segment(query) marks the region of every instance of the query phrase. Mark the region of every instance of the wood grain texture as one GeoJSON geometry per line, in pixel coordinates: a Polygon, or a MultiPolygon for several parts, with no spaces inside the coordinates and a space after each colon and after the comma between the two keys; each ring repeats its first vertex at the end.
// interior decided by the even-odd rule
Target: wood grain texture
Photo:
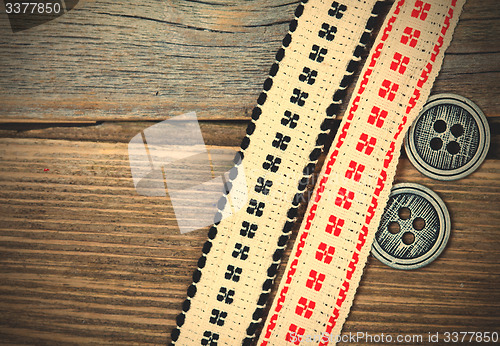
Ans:
{"type": "MultiPolygon", "coordinates": [[[[139,196],[134,189],[129,168],[126,143],[102,143],[60,140],[5,138],[0,140],[1,175],[0,204],[0,334],[3,340],[14,343],[32,343],[165,344],[168,339],[202,246],[206,239],[206,229],[180,236],[168,198],[139,196]]],[[[477,172],[463,180],[451,183],[434,181],[419,174],[404,158],[398,168],[397,182],[412,182],[424,184],[440,194],[449,208],[453,222],[451,240],[440,258],[426,268],[408,272],[392,270],[371,257],[345,331],[358,332],[403,334],[452,331],[493,331],[498,329],[500,305],[500,249],[500,160],[488,159],[477,172]]]]}
{"type": "MultiPolygon", "coordinates": [[[[0,245],[0,344],[69,344],[167,344],[207,233],[207,228],[180,236],[169,197],[141,197],[134,188],[127,155],[127,142],[140,131],[171,115],[196,110],[202,119],[201,130],[209,149],[227,149],[227,157],[221,157],[217,169],[223,172],[244,135],[249,115],[297,3],[284,0],[233,1],[229,0],[191,1],[183,0],[128,2],[87,0],[66,15],[46,25],[12,35],[4,14],[0,14],[0,245]]],[[[500,4],[494,0],[468,0],[433,93],[452,92],[471,98],[487,114],[492,133],[491,149],[484,164],[472,175],[456,182],[440,182],[424,177],[402,156],[395,181],[422,183],[437,192],[449,207],[452,223],[452,235],[445,251],[433,264],[415,271],[395,271],[370,257],[344,332],[379,334],[422,334],[451,331],[500,331],[500,116],[500,103],[498,99],[500,4]]],[[[283,261],[289,257],[290,245],[283,261]]]]}
{"type": "MultiPolygon", "coordinates": [[[[233,1],[226,0],[208,1],[186,1],[181,0],[130,2],[95,0],[82,0],[75,9],[48,24],[12,34],[5,14],[0,16],[0,120],[93,120],[158,120],[195,110],[202,119],[247,119],[286,31],[298,1],[277,0],[233,1]]],[[[467,4],[444,62],[443,68],[434,88],[434,92],[454,92],[473,99],[490,116],[500,116],[500,104],[496,96],[499,91],[497,80],[500,76],[500,52],[498,48],[500,3],[495,0],[470,0],[467,4]]]]}

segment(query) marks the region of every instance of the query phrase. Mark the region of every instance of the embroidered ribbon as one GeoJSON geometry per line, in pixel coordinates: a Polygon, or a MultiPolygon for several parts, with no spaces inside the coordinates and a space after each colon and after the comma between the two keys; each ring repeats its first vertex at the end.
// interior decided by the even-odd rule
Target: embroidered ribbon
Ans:
{"type": "Polygon", "coordinates": [[[252,340],[259,323],[293,223],[301,197],[320,154],[336,112],[372,30],[379,8],[375,0],[317,0],[312,2],[302,1],[297,8],[288,33],[264,84],[264,90],[259,97],[244,139],[230,174],[229,193],[219,201],[215,224],[210,230],[191,285],[188,290],[182,313],[177,317],[177,328],[172,331],[172,342],[177,345],[248,345],[252,340]],[[234,206],[240,205],[243,200],[245,207],[224,218],[234,206]]]}
{"type": "Polygon", "coordinates": [[[348,315],[376,231],[389,194],[395,172],[402,140],[409,126],[421,110],[441,66],[445,50],[448,46],[465,0],[400,0],[395,2],[377,38],[356,86],[355,91],[324,165],[296,241],[283,278],[257,345],[299,345],[302,340],[313,341],[317,345],[334,344],[348,315]]]}

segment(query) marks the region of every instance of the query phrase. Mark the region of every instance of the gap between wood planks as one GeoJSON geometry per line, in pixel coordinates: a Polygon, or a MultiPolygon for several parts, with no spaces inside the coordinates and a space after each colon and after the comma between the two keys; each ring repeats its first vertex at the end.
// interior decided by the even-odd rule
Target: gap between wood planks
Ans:
{"type": "MultiPolygon", "coordinates": [[[[103,121],[71,122],[0,122],[0,138],[29,138],[59,140],[80,141],[115,143],[127,143],[137,134],[160,121],[148,120],[146,121],[103,121]]],[[[244,136],[249,120],[238,120],[210,121],[202,120],[198,122],[206,145],[217,146],[238,146],[244,136]]],[[[500,131],[500,117],[488,117],[491,134],[491,145],[487,159],[500,159],[500,153],[500,131]]],[[[335,120],[330,136],[332,140],[341,120],[335,120]]]]}

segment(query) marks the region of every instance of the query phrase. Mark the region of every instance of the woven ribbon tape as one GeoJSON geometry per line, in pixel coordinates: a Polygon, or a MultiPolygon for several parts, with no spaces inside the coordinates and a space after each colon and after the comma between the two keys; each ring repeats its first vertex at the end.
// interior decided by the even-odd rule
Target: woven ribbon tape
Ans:
{"type": "Polygon", "coordinates": [[[387,201],[395,172],[402,140],[409,126],[421,110],[441,66],[445,50],[449,44],[465,0],[401,0],[395,2],[383,25],[356,86],[355,91],[323,167],[298,235],[282,281],[257,345],[300,345],[302,340],[315,340],[316,345],[334,344],[347,317],[384,208],[387,201]]]}
{"type": "Polygon", "coordinates": [[[346,1],[316,0],[299,4],[287,34],[278,53],[252,115],[252,120],[235,161],[236,166],[230,172],[229,192],[220,200],[214,226],[210,230],[199,261],[181,313],[177,318],[178,327],[172,332],[172,342],[177,345],[246,345],[252,341],[263,311],[295,218],[300,199],[320,154],[336,112],[372,30],[378,11],[375,0],[350,0],[346,1]]]}

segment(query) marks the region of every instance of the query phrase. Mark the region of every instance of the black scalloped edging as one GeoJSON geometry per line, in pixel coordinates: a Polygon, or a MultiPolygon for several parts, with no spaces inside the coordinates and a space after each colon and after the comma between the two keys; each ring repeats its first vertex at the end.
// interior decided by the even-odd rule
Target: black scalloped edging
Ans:
{"type": "MultiPolygon", "coordinates": [[[[310,161],[303,170],[303,176],[298,185],[298,192],[294,197],[292,205],[287,214],[288,219],[277,244],[277,248],[273,255],[273,262],[270,266],[267,272],[268,276],[263,286],[262,292],[259,298],[257,307],[253,315],[253,320],[247,329],[247,336],[243,341],[242,345],[247,346],[251,345],[258,327],[261,321],[262,316],[261,312],[265,309],[269,295],[285,249],[293,226],[298,209],[299,202],[303,195],[310,177],[313,174],[315,166],[323,148],[335,116],[346,93],[347,86],[352,82],[353,74],[357,68],[361,59],[361,55],[369,41],[378,15],[382,6],[383,0],[376,2],[372,10],[371,15],[365,27],[365,29],[353,54],[353,58],[349,63],[347,67],[346,72],[337,90],[332,97],[332,103],[326,108],[326,117],[321,125],[321,129],[323,132],[319,134],[316,141],[316,145],[309,157],[310,161]]],[[[303,7],[301,3],[302,9],[298,12],[302,15],[303,7]]],[[[303,4],[308,1],[302,1],[303,4]]]]}
{"type": "MultiPolygon", "coordinates": [[[[273,255],[273,262],[267,270],[267,278],[264,283],[259,298],[257,307],[252,315],[252,321],[247,329],[247,335],[241,345],[250,346],[260,323],[275,278],[298,211],[298,206],[321,153],[336,114],[352,75],[357,68],[360,56],[366,45],[383,1],[378,1],[372,11],[372,15],[367,24],[361,40],[353,55],[356,59],[351,60],[347,68],[346,74],[333,98],[332,102],[325,112],[327,116],[322,123],[320,128],[323,132],[318,135],[316,142],[316,146],[309,156],[310,161],[303,170],[303,177],[299,183],[298,192],[294,197],[291,208],[287,211],[287,220],[277,243],[278,246],[273,255]]],[[[197,267],[193,273],[193,283],[187,288],[187,297],[182,304],[182,311],[176,318],[176,326],[171,333],[171,345],[175,345],[180,335],[180,329],[185,321],[186,313],[190,310],[191,300],[196,294],[197,290],[196,285],[202,278],[202,270],[206,264],[206,259],[212,247],[212,242],[218,233],[217,226],[222,218],[222,210],[227,202],[227,197],[238,174],[238,169],[244,157],[244,152],[250,144],[250,137],[255,129],[255,123],[262,113],[261,107],[267,99],[267,93],[273,86],[273,78],[279,70],[279,64],[285,55],[285,49],[292,41],[292,33],[296,30],[298,23],[297,19],[303,14],[304,6],[309,0],[301,0],[295,11],[295,18],[291,20],[288,32],[282,42],[282,47],[278,49],[275,60],[269,72],[269,77],[264,81],[263,90],[257,100],[257,106],[253,109],[251,117],[252,120],[247,127],[246,134],[240,145],[241,150],[237,152],[233,161],[235,166],[230,170],[228,182],[224,186],[223,194],[217,204],[218,210],[214,218],[214,225],[210,227],[207,235],[208,239],[203,246],[202,253],[197,263],[197,267]]]]}
{"type": "Polygon", "coordinates": [[[247,135],[243,140],[241,146],[241,151],[237,152],[233,160],[234,166],[229,172],[229,179],[226,183],[223,190],[223,194],[217,203],[217,211],[214,218],[214,225],[210,227],[209,231],[207,235],[208,239],[204,244],[202,250],[202,254],[198,260],[197,267],[193,273],[193,283],[188,287],[186,300],[182,303],[182,311],[176,318],[177,327],[172,330],[171,335],[171,345],[175,345],[180,335],[180,329],[185,321],[186,314],[189,310],[191,306],[190,300],[195,296],[197,291],[196,284],[201,280],[202,270],[206,264],[206,259],[212,248],[212,240],[214,240],[217,234],[217,226],[220,222],[222,218],[222,211],[227,201],[227,196],[231,190],[233,181],[237,178],[238,170],[244,156],[243,151],[248,145],[250,140],[248,136],[255,130],[255,125],[252,121],[247,128],[247,135]]]}
{"type": "MultiPolygon", "coordinates": [[[[193,273],[193,282],[189,287],[187,291],[187,297],[182,306],[182,311],[176,318],[177,327],[172,330],[171,335],[172,343],[170,344],[174,346],[180,335],[180,329],[184,323],[186,314],[189,310],[191,304],[190,300],[196,295],[196,284],[201,280],[202,270],[206,264],[206,257],[211,250],[212,242],[215,238],[217,234],[217,226],[220,222],[222,218],[221,212],[227,201],[227,197],[232,187],[232,183],[236,178],[238,174],[238,168],[242,161],[244,156],[244,152],[248,147],[250,143],[250,137],[255,131],[255,123],[259,118],[262,113],[261,107],[267,99],[267,92],[273,87],[273,78],[277,73],[279,69],[279,62],[284,58],[285,50],[283,47],[288,47],[292,39],[289,32],[283,40],[283,45],[276,54],[276,61],[271,67],[269,74],[263,85],[263,90],[257,100],[257,106],[253,109],[251,118],[252,120],[247,127],[246,131],[246,135],[243,139],[240,146],[241,150],[236,154],[233,161],[235,165],[230,171],[229,176],[229,181],[227,182],[222,195],[217,204],[218,210],[214,218],[214,225],[209,229],[207,242],[203,246],[202,254],[198,261],[198,266],[193,273]]],[[[290,22],[290,32],[295,31],[297,24],[297,20],[295,19],[290,22]]],[[[257,317],[258,313],[254,312],[253,317],[257,317]]],[[[272,281],[268,281],[267,285],[272,285],[272,281]]]]}

